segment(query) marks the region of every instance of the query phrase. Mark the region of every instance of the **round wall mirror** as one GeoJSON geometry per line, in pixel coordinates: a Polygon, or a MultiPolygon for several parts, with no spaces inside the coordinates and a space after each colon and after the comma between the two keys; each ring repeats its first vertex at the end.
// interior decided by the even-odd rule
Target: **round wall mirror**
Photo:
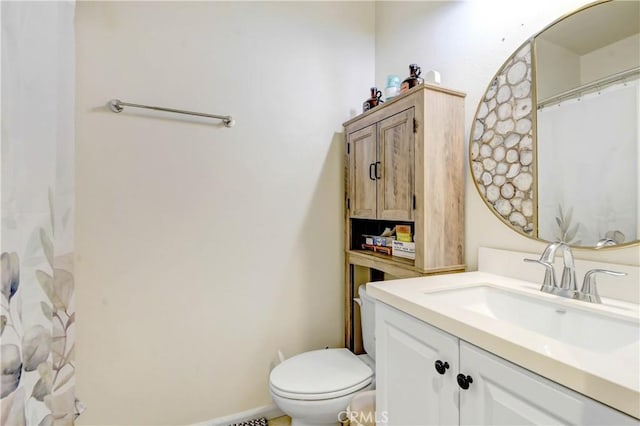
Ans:
{"type": "Polygon", "coordinates": [[[640,126],[640,2],[612,0],[592,4],[556,21],[526,42],[511,55],[492,79],[477,109],[469,145],[469,160],[475,185],[486,204],[503,222],[521,234],[542,241],[563,241],[575,247],[592,247],[599,248],[640,243],[640,126]]]}

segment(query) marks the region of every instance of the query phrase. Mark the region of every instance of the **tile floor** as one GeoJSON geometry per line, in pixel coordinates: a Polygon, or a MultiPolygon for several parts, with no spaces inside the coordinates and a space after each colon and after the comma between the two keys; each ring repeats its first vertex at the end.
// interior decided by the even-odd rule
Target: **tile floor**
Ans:
{"type": "Polygon", "coordinates": [[[269,426],[290,426],[291,424],[291,418],[287,416],[283,416],[281,417],[275,418],[268,421],[269,426]]]}
{"type": "MultiPolygon", "coordinates": [[[[291,424],[291,418],[287,416],[283,416],[281,417],[275,418],[268,421],[269,426],[290,426],[291,424]]],[[[349,421],[345,421],[341,424],[344,426],[349,426],[349,421]]]]}

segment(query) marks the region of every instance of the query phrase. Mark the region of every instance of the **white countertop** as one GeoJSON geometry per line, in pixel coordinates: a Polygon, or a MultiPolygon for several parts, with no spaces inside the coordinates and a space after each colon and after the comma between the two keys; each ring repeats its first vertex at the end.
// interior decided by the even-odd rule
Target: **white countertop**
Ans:
{"type": "Polygon", "coordinates": [[[603,298],[603,305],[580,302],[545,293],[539,291],[539,284],[482,272],[468,272],[408,279],[368,283],[367,290],[370,295],[383,302],[492,353],[567,387],[635,417],[640,419],[640,346],[638,342],[613,350],[595,352],[559,341],[529,330],[454,305],[438,303],[431,299],[428,293],[445,289],[449,290],[487,283],[494,287],[503,287],[511,291],[574,308],[596,311],[613,317],[638,323],[640,319],[639,305],[603,298]]]}

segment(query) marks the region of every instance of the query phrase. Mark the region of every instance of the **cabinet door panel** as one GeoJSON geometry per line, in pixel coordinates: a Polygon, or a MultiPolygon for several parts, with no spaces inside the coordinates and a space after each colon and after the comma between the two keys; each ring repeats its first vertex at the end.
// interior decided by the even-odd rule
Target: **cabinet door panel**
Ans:
{"type": "Polygon", "coordinates": [[[458,364],[458,346],[457,339],[416,319],[378,302],[376,308],[376,408],[378,423],[392,426],[431,425],[458,425],[458,409],[457,405],[458,393],[455,383],[455,374],[458,364]],[[437,373],[434,366],[437,359],[449,362],[449,368],[443,376],[437,373]]]}
{"type": "Polygon", "coordinates": [[[358,218],[376,218],[376,197],[377,185],[376,180],[371,178],[373,174],[370,175],[371,165],[377,161],[376,142],[376,124],[349,134],[347,142],[350,144],[349,163],[349,180],[350,216],[358,218]]]}
{"type": "Polygon", "coordinates": [[[413,130],[414,109],[412,108],[381,121],[378,126],[379,154],[380,165],[379,170],[378,215],[380,219],[397,220],[413,220],[414,170],[414,146],[415,136],[413,130]]]}
{"type": "Polygon", "coordinates": [[[473,380],[468,390],[460,390],[460,425],[466,425],[637,425],[638,421],[598,402],[533,373],[465,342],[460,341],[460,372],[465,375],[470,375],[473,380]]]}

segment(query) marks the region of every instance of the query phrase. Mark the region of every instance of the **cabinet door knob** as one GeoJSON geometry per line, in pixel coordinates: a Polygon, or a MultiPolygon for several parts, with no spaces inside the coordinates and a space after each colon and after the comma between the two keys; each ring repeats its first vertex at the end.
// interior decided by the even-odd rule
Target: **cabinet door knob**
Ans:
{"type": "Polygon", "coordinates": [[[376,166],[376,163],[371,163],[369,169],[369,176],[370,180],[376,180],[375,170],[376,166]]]}
{"type": "Polygon", "coordinates": [[[448,362],[444,362],[440,360],[436,360],[435,363],[435,368],[438,373],[442,375],[444,375],[447,369],[449,369],[450,366],[449,366],[448,362]]]}
{"type": "Polygon", "coordinates": [[[458,384],[461,388],[465,390],[469,388],[470,383],[473,383],[473,380],[471,376],[466,376],[462,374],[458,374],[457,376],[457,380],[458,384]]]}
{"type": "Polygon", "coordinates": [[[379,165],[381,168],[381,162],[379,161],[378,160],[375,164],[375,175],[376,179],[380,179],[382,178],[380,174],[379,173],[379,165]]]}

